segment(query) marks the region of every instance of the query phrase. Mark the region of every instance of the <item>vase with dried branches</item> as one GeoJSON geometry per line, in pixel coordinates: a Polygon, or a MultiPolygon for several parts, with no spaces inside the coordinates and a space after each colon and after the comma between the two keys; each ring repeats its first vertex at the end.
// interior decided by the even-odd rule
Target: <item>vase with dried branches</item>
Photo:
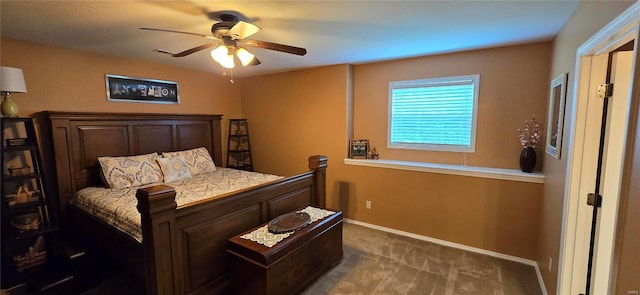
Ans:
{"type": "Polygon", "coordinates": [[[541,141],[542,127],[536,119],[534,114],[530,120],[525,120],[525,126],[521,129],[517,129],[518,134],[518,138],[520,142],[523,147],[523,149],[520,155],[520,162],[519,162],[521,170],[528,173],[532,172],[536,164],[536,160],[535,147],[541,141]]]}

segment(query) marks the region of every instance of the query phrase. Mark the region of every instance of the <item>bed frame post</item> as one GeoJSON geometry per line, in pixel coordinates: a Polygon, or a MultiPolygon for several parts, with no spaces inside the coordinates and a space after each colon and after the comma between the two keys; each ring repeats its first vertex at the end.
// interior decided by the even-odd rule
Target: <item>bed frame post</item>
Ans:
{"type": "Polygon", "coordinates": [[[326,175],[327,163],[328,159],[326,156],[318,155],[313,155],[308,158],[308,166],[311,171],[314,171],[315,178],[314,179],[314,198],[312,201],[315,206],[322,208],[326,208],[326,175]]]}
{"type": "Polygon", "coordinates": [[[136,194],[138,201],[137,209],[141,214],[141,218],[145,265],[144,267],[146,282],[147,294],[180,294],[181,289],[180,282],[181,276],[176,272],[179,269],[177,253],[173,253],[176,249],[176,241],[174,233],[175,221],[175,212],[177,205],[175,201],[176,192],[173,188],[165,185],[159,185],[151,187],[139,189],[136,194]]]}

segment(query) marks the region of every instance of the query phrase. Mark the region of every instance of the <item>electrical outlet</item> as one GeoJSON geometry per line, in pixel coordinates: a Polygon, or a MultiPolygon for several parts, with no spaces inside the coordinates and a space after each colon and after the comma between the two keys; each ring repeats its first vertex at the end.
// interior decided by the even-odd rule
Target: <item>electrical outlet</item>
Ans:
{"type": "Polygon", "coordinates": [[[367,200],[365,204],[365,205],[367,209],[371,209],[372,205],[371,206],[371,201],[367,200]]]}
{"type": "Polygon", "coordinates": [[[550,273],[552,270],[553,259],[550,257],[548,257],[548,269],[550,273]]]}

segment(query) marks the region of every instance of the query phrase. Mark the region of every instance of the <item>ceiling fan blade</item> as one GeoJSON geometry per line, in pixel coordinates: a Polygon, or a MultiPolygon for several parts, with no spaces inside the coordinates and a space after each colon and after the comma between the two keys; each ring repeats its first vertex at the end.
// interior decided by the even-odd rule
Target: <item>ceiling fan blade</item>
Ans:
{"type": "Polygon", "coordinates": [[[178,53],[172,54],[173,57],[183,57],[194,53],[205,49],[213,47],[218,45],[219,44],[211,43],[210,44],[206,44],[195,47],[178,53]]]}
{"type": "Polygon", "coordinates": [[[256,66],[261,64],[261,63],[258,58],[254,56],[254,58],[251,63],[250,63],[246,66],[256,66]]]}
{"type": "Polygon", "coordinates": [[[152,51],[165,54],[169,55],[173,55],[172,56],[176,53],[172,52],[168,51],[169,50],[159,49],[153,49],[152,51]]]}
{"type": "Polygon", "coordinates": [[[298,47],[281,44],[264,41],[256,40],[244,40],[242,43],[246,45],[260,48],[272,50],[304,56],[308,51],[304,48],[298,47]]]}
{"type": "Polygon", "coordinates": [[[244,21],[238,21],[228,32],[229,36],[232,36],[232,38],[237,39],[244,39],[260,31],[261,29],[260,27],[244,21]]]}
{"type": "Polygon", "coordinates": [[[173,30],[166,29],[152,28],[142,27],[139,29],[146,30],[155,31],[166,32],[175,33],[192,35],[201,37],[209,39],[218,40],[214,36],[201,34],[196,33],[188,32],[173,30]]]}

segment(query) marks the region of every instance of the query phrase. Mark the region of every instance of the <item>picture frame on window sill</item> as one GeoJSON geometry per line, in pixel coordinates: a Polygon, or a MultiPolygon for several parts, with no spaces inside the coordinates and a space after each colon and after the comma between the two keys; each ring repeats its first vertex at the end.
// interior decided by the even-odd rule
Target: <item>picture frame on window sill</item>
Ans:
{"type": "Polygon", "coordinates": [[[349,151],[349,158],[358,159],[366,159],[369,151],[369,140],[365,139],[352,139],[350,140],[349,151]]]}
{"type": "Polygon", "coordinates": [[[549,108],[547,122],[546,147],[546,153],[557,159],[560,159],[564,116],[568,73],[564,73],[552,79],[550,86],[549,108]]]}

